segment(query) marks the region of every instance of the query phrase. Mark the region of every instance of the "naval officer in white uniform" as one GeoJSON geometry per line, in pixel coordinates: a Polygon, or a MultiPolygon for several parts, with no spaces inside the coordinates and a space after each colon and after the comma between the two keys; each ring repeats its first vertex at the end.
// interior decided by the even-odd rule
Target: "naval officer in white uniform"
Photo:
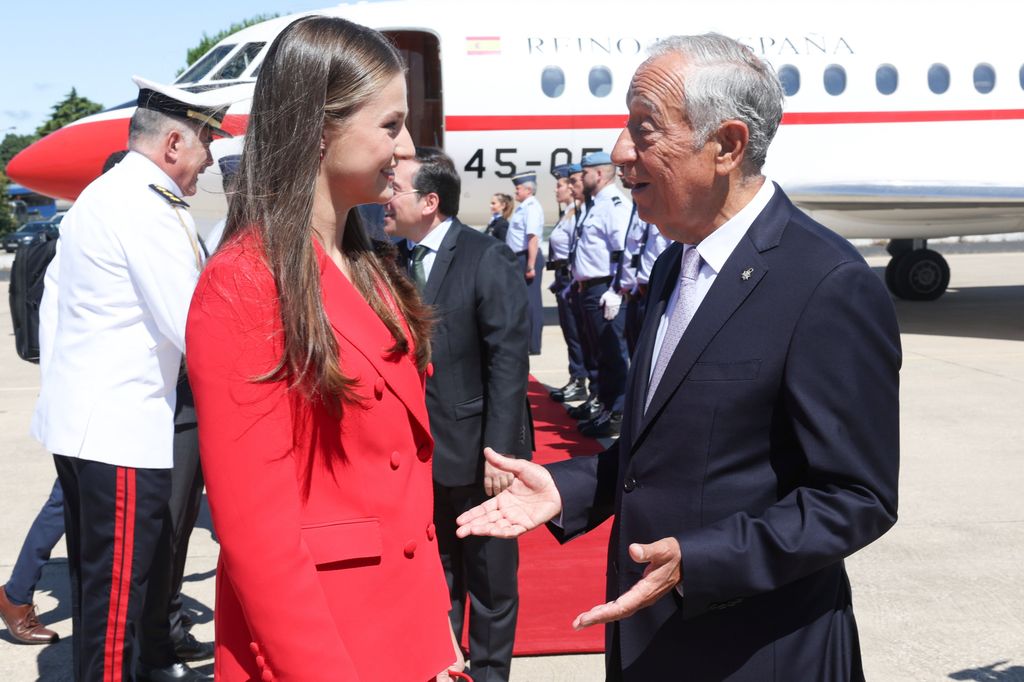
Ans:
{"type": "Polygon", "coordinates": [[[220,90],[197,94],[135,78],[140,88],[138,106],[129,126],[128,153],[119,164],[87,186],[62,223],[59,254],[52,263],[59,282],[56,329],[31,432],[52,453],[65,495],[65,515],[72,598],[74,675],[76,680],[207,680],[172,657],[174,652],[142,652],[137,678],[133,678],[133,657],[143,634],[140,620],[154,553],[167,536],[166,512],[171,483],[173,425],[176,387],[184,351],[184,328],[190,300],[205,258],[185,197],[195,193],[198,175],[213,162],[209,149],[212,134],[225,134],[220,124],[232,91],[220,90]]]}

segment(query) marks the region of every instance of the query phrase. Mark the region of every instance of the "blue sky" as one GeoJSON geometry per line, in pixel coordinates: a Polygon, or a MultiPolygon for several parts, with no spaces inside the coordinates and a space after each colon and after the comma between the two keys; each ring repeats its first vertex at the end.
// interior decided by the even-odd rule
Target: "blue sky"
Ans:
{"type": "Polygon", "coordinates": [[[0,12],[4,29],[0,34],[6,58],[6,70],[0,81],[0,139],[8,132],[31,133],[50,116],[51,107],[75,87],[79,94],[108,107],[131,100],[138,93],[130,78],[134,73],[161,82],[169,82],[185,63],[186,51],[199,43],[204,32],[211,35],[237,22],[260,14],[287,14],[337,5],[331,0],[223,0],[209,1],[185,0],[176,3],[109,0],[93,3],[76,0],[9,0],[0,12]]]}

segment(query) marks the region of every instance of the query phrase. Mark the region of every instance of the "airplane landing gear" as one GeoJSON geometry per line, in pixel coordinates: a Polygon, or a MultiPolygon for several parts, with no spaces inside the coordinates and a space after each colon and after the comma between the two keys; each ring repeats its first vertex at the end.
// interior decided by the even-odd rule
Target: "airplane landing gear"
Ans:
{"type": "Polygon", "coordinates": [[[947,290],[950,277],[950,269],[942,255],[935,251],[928,249],[926,240],[895,239],[890,241],[886,250],[893,256],[885,270],[885,282],[891,293],[897,297],[907,300],[926,301],[938,299],[947,290]]]}

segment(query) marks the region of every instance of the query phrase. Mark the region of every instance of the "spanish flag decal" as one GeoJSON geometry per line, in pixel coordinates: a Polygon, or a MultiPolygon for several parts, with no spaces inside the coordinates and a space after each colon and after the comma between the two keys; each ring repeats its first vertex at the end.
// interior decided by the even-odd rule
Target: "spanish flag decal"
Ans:
{"type": "Polygon", "coordinates": [[[466,47],[467,55],[473,56],[482,55],[497,55],[501,53],[501,38],[498,36],[468,36],[466,39],[466,47]]]}

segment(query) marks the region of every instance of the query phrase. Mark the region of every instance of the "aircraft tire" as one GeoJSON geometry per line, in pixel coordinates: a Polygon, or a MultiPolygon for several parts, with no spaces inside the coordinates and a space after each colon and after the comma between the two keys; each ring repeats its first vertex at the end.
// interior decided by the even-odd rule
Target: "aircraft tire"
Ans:
{"type": "Polygon", "coordinates": [[[945,259],[938,252],[928,249],[919,249],[903,253],[892,259],[886,268],[885,279],[888,288],[897,297],[905,300],[922,301],[936,300],[944,294],[948,286],[950,278],[950,269],[945,259]]]}

